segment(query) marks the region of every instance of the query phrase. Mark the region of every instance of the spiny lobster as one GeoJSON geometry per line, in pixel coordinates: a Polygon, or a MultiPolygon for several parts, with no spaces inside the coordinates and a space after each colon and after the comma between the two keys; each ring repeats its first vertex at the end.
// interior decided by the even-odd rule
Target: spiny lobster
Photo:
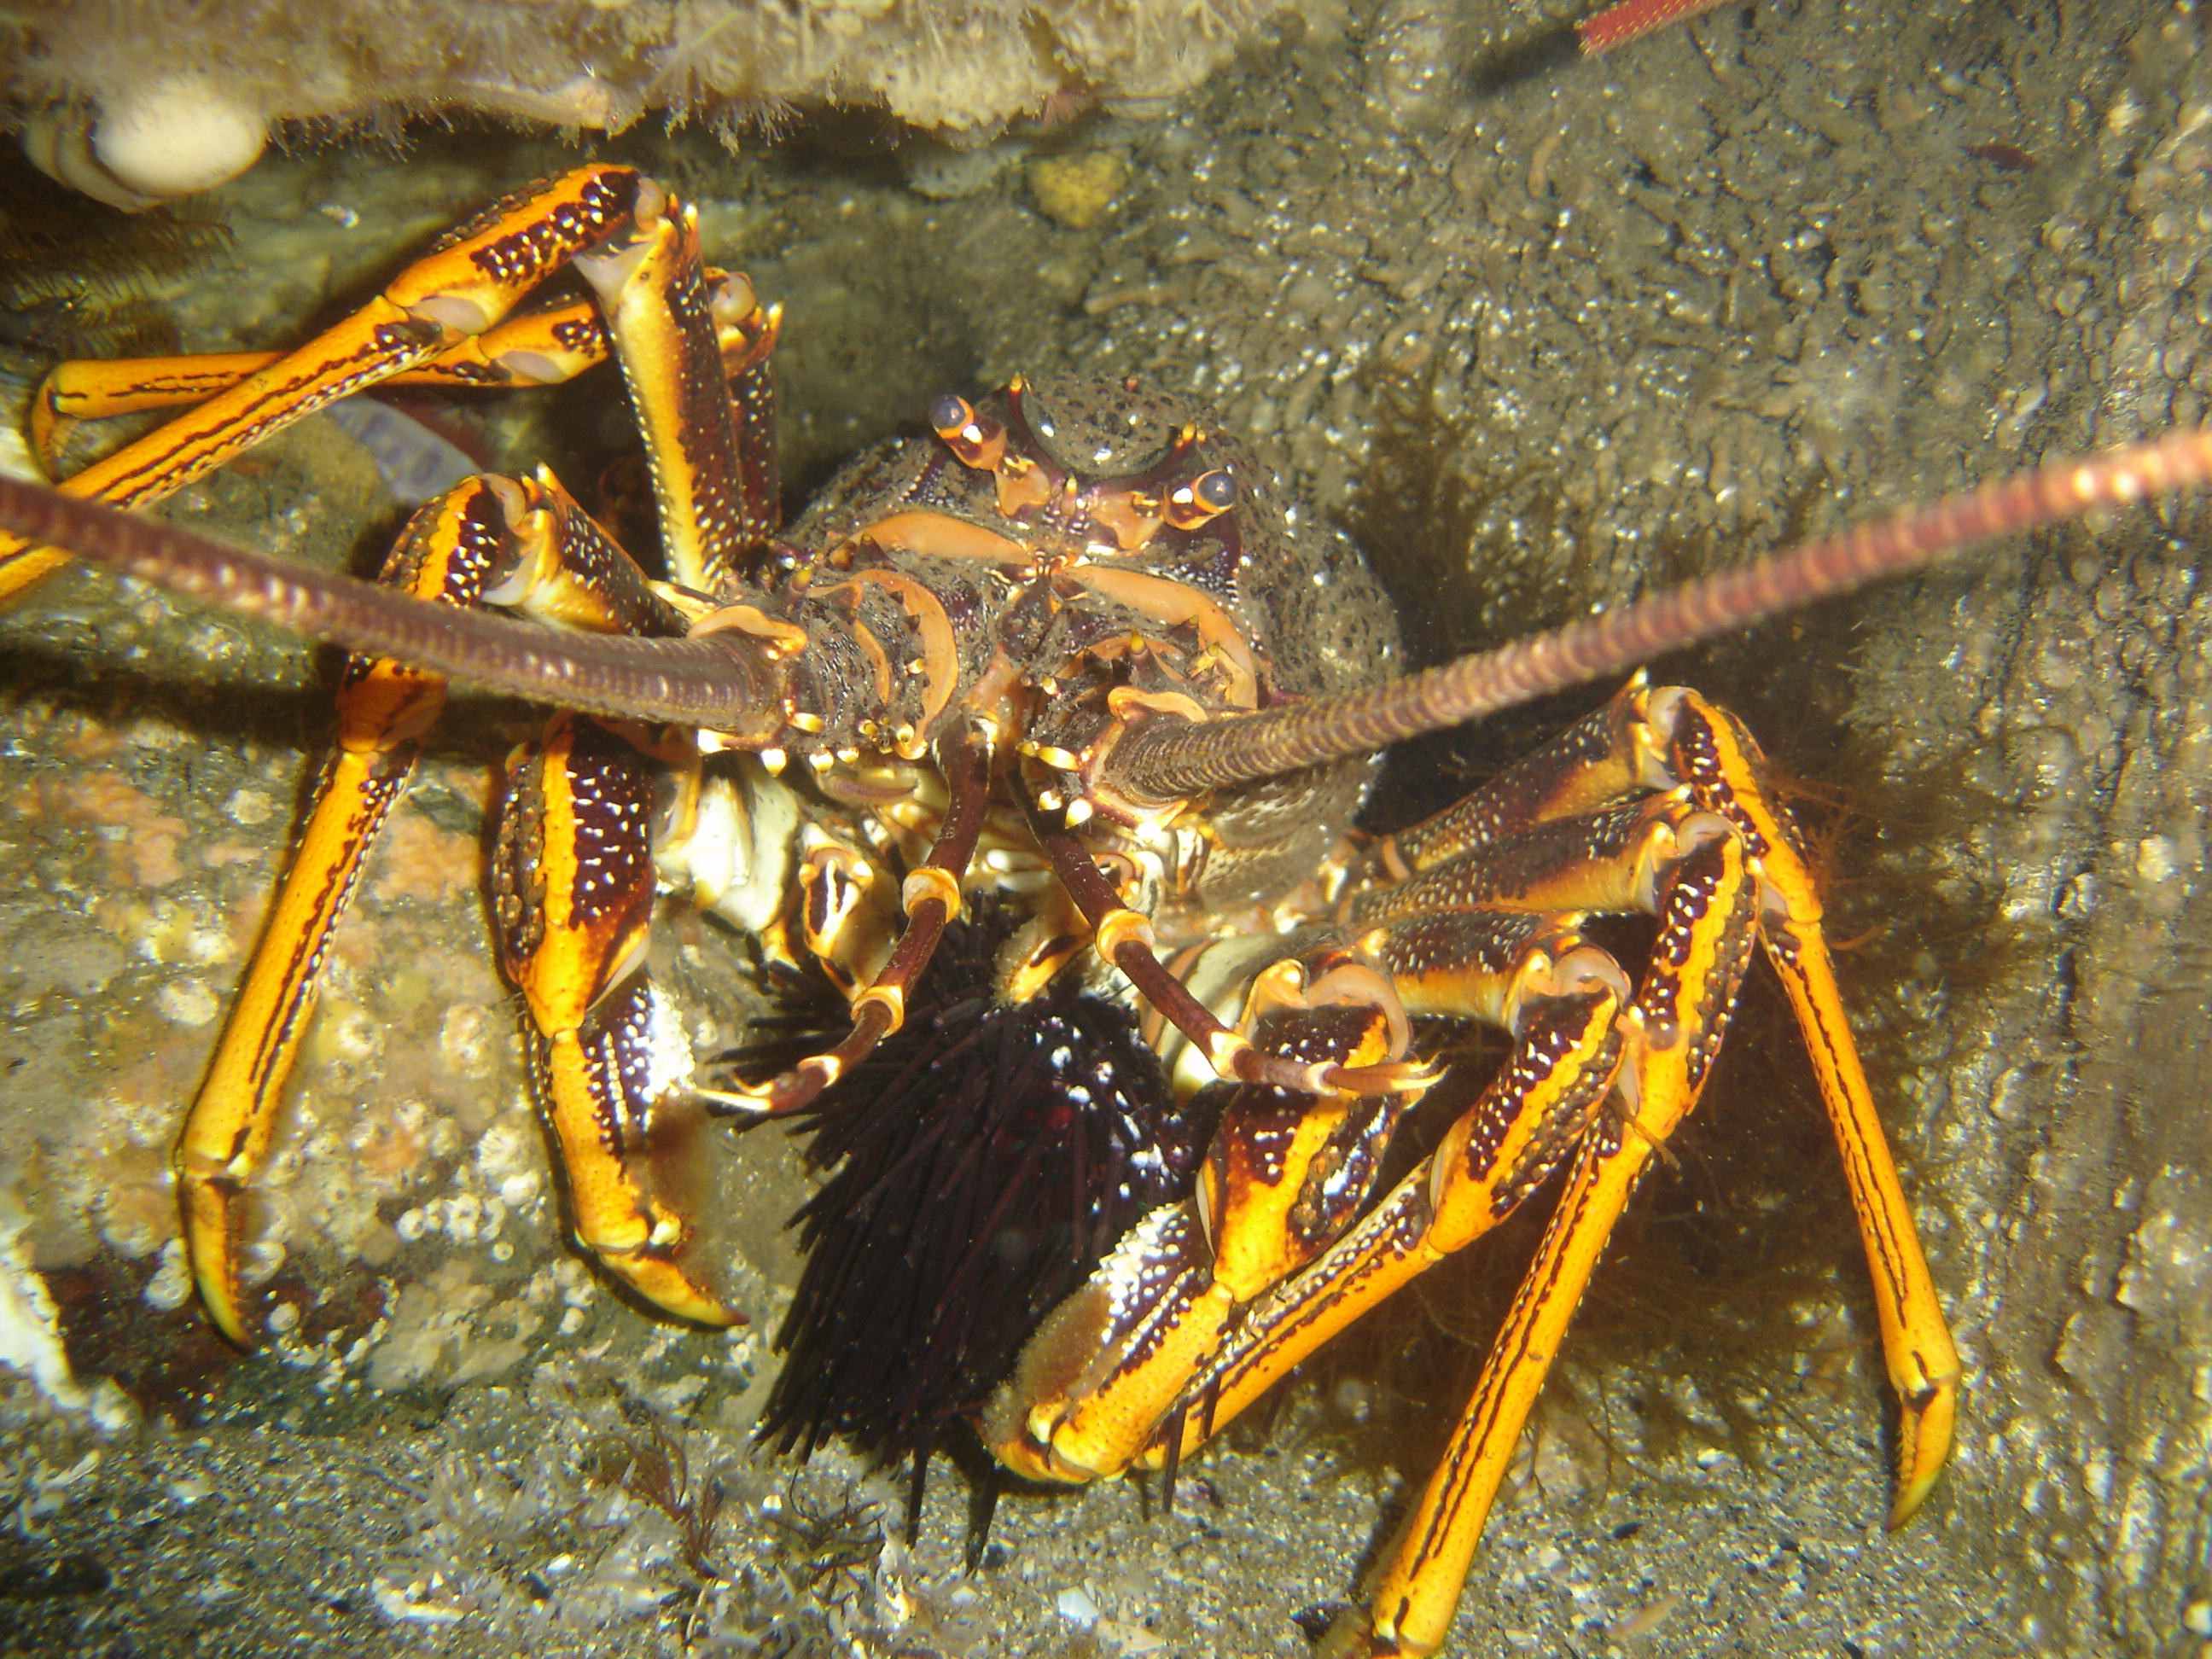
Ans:
{"type": "Polygon", "coordinates": [[[1788,992],[1844,1152],[1902,1419],[1894,1525],[1917,1509],[1948,1455],[1960,1368],[1852,1046],[1800,840],[1741,723],[1692,690],[1635,679],[1562,736],[1446,811],[1381,840],[1350,832],[1382,750],[2013,531],[2212,477],[2212,434],[2198,432],[1997,483],[1486,654],[1401,677],[1389,607],[1349,544],[1276,495],[1267,471],[1199,412],[1131,387],[1022,380],[978,403],[944,397],[920,435],[862,457],[789,529],[781,526],[767,366],[779,325],[744,280],[703,264],[693,214],[635,171],[594,165],[500,204],[333,329],[286,356],[65,367],[40,392],[33,427],[43,448],[70,420],[172,402],[195,406],[52,491],[0,481],[0,596],[21,591],[75,555],[347,647],[337,750],[176,1157],[191,1261],[210,1316],[242,1345],[239,1203],[264,1157],[329,932],[453,678],[561,709],[512,767],[490,885],[503,969],[525,1000],[537,1100],[560,1151],[574,1234],[605,1270],[670,1314],[712,1326],[732,1319],[655,1159],[687,1103],[754,1120],[821,1109],[860,1085],[920,1123],[949,1054],[977,1051],[1044,1103],[1041,1120],[927,1132],[987,1134],[1021,1180],[1046,1156],[1098,1164],[1070,1222],[1027,1278],[1018,1362],[943,1334],[1001,1236],[988,1191],[957,1223],[891,1211],[869,1224],[954,1227],[937,1280],[798,1316],[788,1344],[824,1375],[886,1319],[902,1328],[866,1376],[787,1387],[770,1420],[789,1440],[849,1429],[881,1449],[921,1453],[947,1413],[971,1414],[993,1454],[1022,1476],[1077,1482],[1178,1463],[1320,1344],[1558,1176],[1558,1207],[1440,1468],[1327,1644],[1336,1653],[1430,1654],[1443,1644],[1489,1506],[1581,1291],[1640,1174],[1697,1100],[1752,955],[1763,949],[1788,992]],[[416,514],[374,585],[313,573],[127,515],[299,416],[375,382],[549,383],[612,354],[644,428],[669,575],[652,580],[551,478],[471,477],[416,514]],[[842,1030],[764,1077],[703,1073],[642,963],[657,893],[675,888],[842,995],[842,1030]],[[1439,1073],[1413,1053],[1415,1017],[1488,1021],[1512,1033],[1512,1054],[1429,1157],[1387,1194],[1373,1191],[1394,1129],[1439,1073]],[[1583,935],[1586,915],[1632,910],[1656,920],[1640,980],[1583,935]],[[878,1075],[940,952],[967,965],[929,997],[941,1045],[878,1075]],[[526,295],[569,269],[597,298],[517,312],[526,295]],[[932,1378],[880,1404],[906,1357],[932,1378]]]}

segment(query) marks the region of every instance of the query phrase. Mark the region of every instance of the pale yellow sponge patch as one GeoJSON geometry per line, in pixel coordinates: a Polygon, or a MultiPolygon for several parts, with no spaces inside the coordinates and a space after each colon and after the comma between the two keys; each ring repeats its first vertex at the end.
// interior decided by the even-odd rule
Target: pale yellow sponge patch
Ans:
{"type": "Polygon", "coordinates": [[[1056,223],[1072,229],[1089,228],[1128,184],[1131,169],[1123,156],[1110,151],[1085,151],[1034,159],[1028,166],[1029,186],[1041,212],[1056,223]]]}

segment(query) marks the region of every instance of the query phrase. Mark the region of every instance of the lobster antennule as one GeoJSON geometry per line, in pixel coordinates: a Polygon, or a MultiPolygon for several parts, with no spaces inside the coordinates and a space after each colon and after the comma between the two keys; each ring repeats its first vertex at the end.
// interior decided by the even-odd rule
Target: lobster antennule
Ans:
{"type": "Polygon", "coordinates": [[[600,715],[702,726],[765,741],[780,722],[790,670],[767,642],[734,629],[690,640],[570,632],[427,602],[356,578],[302,567],[26,482],[0,477],[0,526],[175,592],[364,653],[386,656],[483,688],[600,715]]]}
{"type": "Polygon", "coordinates": [[[1104,757],[1099,782],[1128,799],[1168,800],[1380,750],[1411,737],[1474,720],[1887,578],[1919,569],[1977,542],[2077,517],[2102,507],[2160,496],[2212,482],[2212,427],[2087,459],[2069,459],[1757,559],[1738,568],[1667,590],[1615,611],[1496,651],[1477,653],[1364,691],[1196,723],[1157,717],[1128,733],[1104,757]]]}

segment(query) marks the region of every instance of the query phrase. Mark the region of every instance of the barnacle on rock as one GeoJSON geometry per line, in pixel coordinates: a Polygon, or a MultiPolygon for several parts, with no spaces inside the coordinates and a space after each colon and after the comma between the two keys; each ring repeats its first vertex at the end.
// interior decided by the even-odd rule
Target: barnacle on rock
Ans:
{"type": "Polygon", "coordinates": [[[266,123],[258,109],[234,96],[205,75],[163,73],[128,83],[93,112],[71,103],[39,114],[25,125],[24,151],[43,171],[101,201],[132,212],[226,182],[250,167],[266,145],[266,123]]]}

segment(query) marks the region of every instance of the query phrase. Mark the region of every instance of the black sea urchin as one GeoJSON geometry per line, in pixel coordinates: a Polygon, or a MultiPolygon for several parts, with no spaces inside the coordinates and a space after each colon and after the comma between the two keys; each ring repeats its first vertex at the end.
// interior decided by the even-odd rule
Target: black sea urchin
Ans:
{"type": "Polygon", "coordinates": [[[1042,996],[1013,1006],[994,996],[992,963],[1017,919],[986,899],[969,922],[949,927],[898,1033],[811,1108],[810,1161],[832,1173],[795,1218],[808,1260],[777,1343],[787,1356],[762,1420],[762,1438],[805,1455],[835,1434],[885,1462],[928,1455],[946,1425],[976,1414],[1047,1312],[1086,1279],[1103,1255],[1146,1211],[1186,1194],[1205,1143],[1200,1115],[1177,1106],[1131,1011],[1061,975],[1042,996]]]}

